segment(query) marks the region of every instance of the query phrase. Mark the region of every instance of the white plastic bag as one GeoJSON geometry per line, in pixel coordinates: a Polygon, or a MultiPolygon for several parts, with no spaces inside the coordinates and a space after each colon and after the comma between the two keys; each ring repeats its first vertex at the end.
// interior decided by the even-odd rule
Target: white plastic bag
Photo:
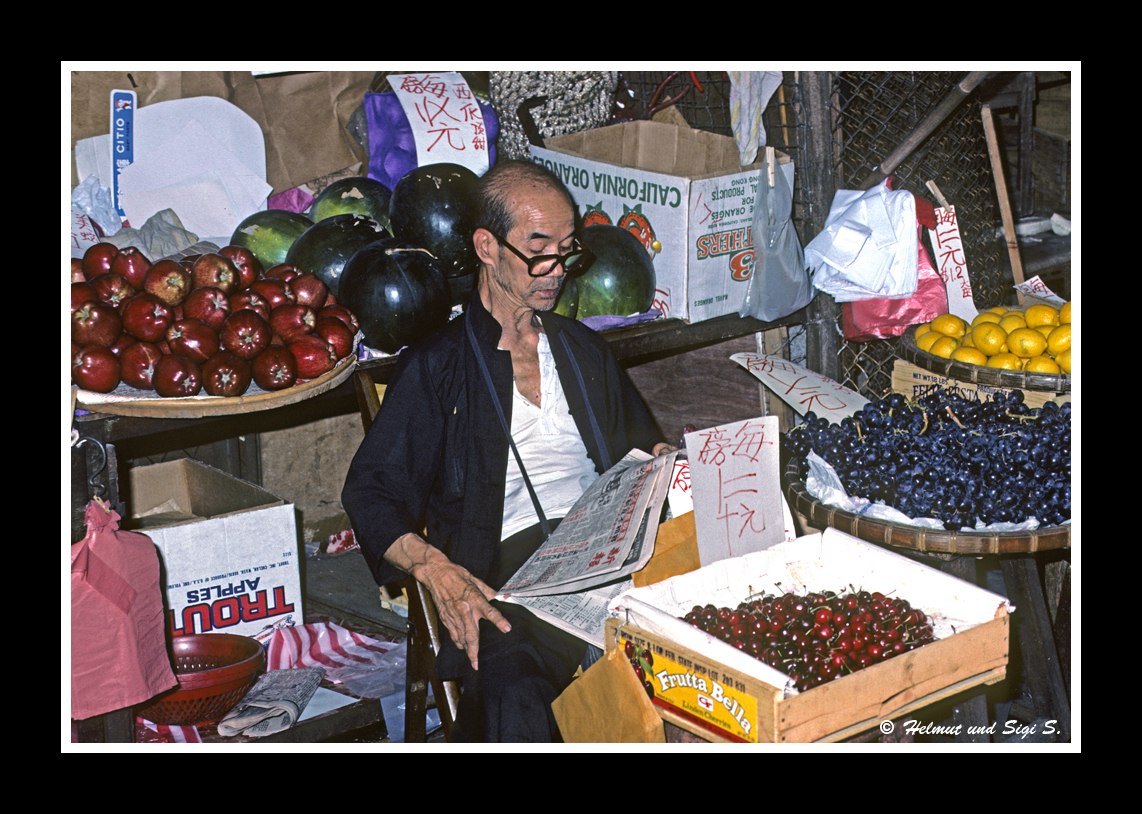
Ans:
{"type": "Polygon", "coordinates": [[[839,190],[835,195],[825,227],[805,248],[806,261],[813,272],[813,286],[842,302],[879,298],[910,298],[916,293],[918,281],[918,252],[916,206],[912,193],[889,190],[887,180],[869,190],[839,190]]]}

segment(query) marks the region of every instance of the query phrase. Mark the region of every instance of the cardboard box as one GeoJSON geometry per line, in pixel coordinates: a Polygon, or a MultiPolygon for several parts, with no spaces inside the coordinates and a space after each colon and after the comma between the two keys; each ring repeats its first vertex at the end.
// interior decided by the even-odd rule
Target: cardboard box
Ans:
{"type": "Polygon", "coordinates": [[[267,640],[275,627],[297,625],[303,621],[299,544],[294,506],[261,488],[196,461],[184,459],[131,469],[130,475],[131,527],[147,534],[156,544],[162,564],[169,632],[173,635],[213,632],[232,633],[267,640]]]}
{"type": "MultiPolygon", "coordinates": [[[[531,147],[532,156],[557,173],[565,182],[579,206],[585,223],[607,222],[634,232],[653,254],[658,289],[655,305],[666,315],[696,322],[740,311],[753,263],[752,224],[753,204],[763,162],[741,166],[739,149],[733,138],[657,121],[634,121],[547,139],[545,148],[531,147]]],[[[778,152],[778,161],[793,186],[793,166],[788,156],[778,152]]]]}
{"type": "Polygon", "coordinates": [[[616,618],[607,620],[606,649],[623,648],[627,640],[652,652],[654,705],[663,718],[714,742],[808,742],[841,740],[971,687],[1004,679],[1008,660],[1010,605],[1003,597],[831,528],[760,552],[729,560],[626,593],[617,600],[616,618]],[[881,590],[907,599],[931,618],[937,641],[798,694],[782,673],[679,619],[697,603],[733,607],[753,592],[844,590],[849,584],[871,591],[881,590]]]}

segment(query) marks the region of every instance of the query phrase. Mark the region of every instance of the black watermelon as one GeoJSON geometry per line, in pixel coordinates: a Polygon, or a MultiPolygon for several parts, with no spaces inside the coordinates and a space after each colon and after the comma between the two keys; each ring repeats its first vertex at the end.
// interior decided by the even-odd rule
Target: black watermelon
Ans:
{"type": "Polygon", "coordinates": [[[312,272],[322,279],[336,298],[340,300],[339,281],[346,263],[359,249],[388,234],[382,225],[373,219],[356,214],[344,214],[330,217],[312,225],[295,240],[286,256],[285,262],[295,266],[303,272],[312,272]]]}
{"type": "Polygon", "coordinates": [[[597,258],[584,273],[576,278],[578,293],[578,305],[577,318],[606,315],[630,316],[648,311],[652,305],[656,287],[656,277],[652,260],[644,246],[634,235],[618,226],[603,224],[595,224],[583,228],[579,235],[583,243],[597,258]]]}
{"type": "Polygon", "coordinates": [[[442,273],[447,277],[463,276],[475,271],[478,261],[472,241],[474,222],[470,204],[470,194],[478,179],[475,173],[463,166],[451,163],[437,163],[414,168],[404,175],[393,188],[389,209],[391,230],[394,237],[430,251],[438,259],[442,273]]]}

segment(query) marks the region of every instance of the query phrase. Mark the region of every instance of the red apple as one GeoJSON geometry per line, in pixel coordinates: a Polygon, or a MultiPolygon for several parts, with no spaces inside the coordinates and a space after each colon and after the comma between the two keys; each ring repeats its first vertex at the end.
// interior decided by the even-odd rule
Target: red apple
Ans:
{"type": "Polygon", "coordinates": [[[312,307],[298,303],[285,303],[275,308],[271,311],[269,323],[272,329],[277,334],[287,343],[298,337],[312,332],[316,322],[316,313],[312,307]]]}
{"type": "Polygon", "coordinates": [[[84,277],[89,280],[111,270],[113,260],[119,249],[111,243],[101,242],[91,246],[85,251],[82,261],[84,277]]]}
{"type": "Polygon", "coordinates": [[[260,262],[250,249],[240,246],[231,245],[221,248],[218,253],[230,260],[238,271],[239,278],[237,288],[242,289],[246,288],[256,280],[262,277],[264,273],[260,262]]]}
{"type": "Polygon", "coordinates": [[[209,395],[221,397],[237,397],[244,394],[252,381],[252,372],[249,363],[229,351],[221,350],[202,366],[203,386],[209,395]]]}
{"type": "Polygon", "coordinates": [[[118,356],[121,356],[125,349],[136,342],[137,340],[125,331],[122,331],[115,343],[111,345],[109,349],[118,356]]]}
{"type": "Polygon", "coordinates": [[[268,321],[270,316],[271,308],[267,300],[256,292],[251,290],[244,290],[238,292],[230,297],[230,304],[231,312],[234,312],[245,309],[250,309],[255,311],[264,319],[268,321]]]}
{"type": "Polygon", "coordinates": [[[152,265],[146,274],[142,288],[166,304],[173,306],[184,302],[192,287],[192,282],[190,274],[180,263],[167,259],[163,259],[152,265]]]}
{"type": "Polygon", "coordinates": [[[111,264],[111,271],[122,276],[136,289],[141,288],[146,274],[152,264],[137,247],[129,246],[118,251],[111,264]]]}
{"type": "Polygon", "coordinates": [[[172,354],[185,356],[201,364],[213,356],[220,348],[220,340],[217,332],[209,326],[199,320],[186,318],[173,322],[168,329],[165,337],[172,354]]]}
{"type": "Polygon", "coordinates": [[[122,320],[118,312],[113,306],[97,301],[88,301],[80,305],[71,315],[71,339],[82,346],[95,344],[109,348],[118,340],[123,328],[122,320]]]}
{"type": "Polygon", "coordinates": [[[261,296],[269,303],[271,310],[282,304],[297,301],[293,292],[287,285],[286,281],[279,278],[266,277],[251,284],[249,290],[253,291],[261,296]]]}
{"type": "Polygon", "coordinates": [[[219,334],[221,347],[248,361],[260,354],[270,344],[272,330],[268,322],[255,311],[247,309],[242,309],[231,313],[224,321],[219,334]]]}
{"type": "Polygon", "coordinates": [[[91,280],[90,284],[95,288],[99,295],[99,299],[120,310],[125,301],[137,293],[136,289],[123,275],[113,271],[98,276],[91,280]]]}
{"type": "Polygon", "coordinates": [[[74,312],[79,306],[88,301],[101,301],[99,293],[91,283],[86,281],[73,281],[71,284],[71,312],[74,312]]]}
{"type": "Polygon", "coordinates": [[[156,392],[162,397],[186,397],[196,395],[202,389],[202,373],[199,364],[193,360],[177,354],[169,354],[161,357],[156,364],[152,380],[152,384],[156,392]]]}
{"type": "Polygon", "coordinates": [[[239,272],[233,263],[226,257],[216,253],[206,253],[197,258],[191,268],[192,288],[208,286],[219,288],[228,295],[238,290],[239,272]]]}
{"type": "Polygon", "coordinates": [[[280,390],[293,386],[298,378],[297,363],[294,355],[287,347],[280,345],[269,345],[251,361],[253,381],[262,389],[268,391],[280,390]]]}
{"type": "Polygon", "coordinates": [[[122,381],[133,387],[145,390],[153,390],[152,378],[158,362],[164,355],[156,344],[142,341],[136,341],[124,350],[120,356],[122,381]]]}
{"type": "Polygon", "coordinates": [[[336,352],[330,344],[320,337],[312,334],[307,334],[298,337],[288,343],[289,349],[297,361],[297,374],[299,378],[306,379],[316,378],[330,371],[336,366],[338,359],[336,352]]]}
{"type": "Polygon", "coordinates": [[[339,360],[351,354],[355,336],[344,322],[334,317],[321,317],[315,323],[314,334],[328,342],[333,347],[339,360]]]}
{"type": "Polygon", "coordinates": [[[308,272],[299,275],[288,281],[288,285],[293,291],[297,302],[310,306],[315,310],[319,310],[326,304],[329,294],[329,288],[322,279],[315,274],[308,272]]]}
{"type": "Polygon", "coordinates": [[[106,347],[99,345],[90,345],[82,348],[73,354],[71,364],[71,375],[73,383],[86,391],[105,393],[113,390],[119,385],[121,366],[119,358],[106,347]]]}
{"type": "Polygon", "coordinates": [[[70,279],[73,283],[86,281],[86,278],[83,272],[83,265],[82,258],[71,257],[70,275],[70,279]]]}
{"type": "Polygon", "coordinates": [[[267,270],[264,276],[270,278],[281,279],[285,281],[290,281],[302,273],[299,268],[291,264],[282,263],[274,266],[267,270]]]}
{"type": "Polygon", "coordinates": [[[143,291],[124,303],[122,310],[123,329],[132,336],[141,341],[157,343],[164,338],[167,330],[174,320],[171,307],[152,295],[143,291]]]}
{"type": "Polygon", "coordinates": [[[346,307],[339,305],[327,305],[318,311],[319,318],[324,317],[336,317],[345,323],[355,335],[361,329],[358,321],[354,314],[346,307]]]}
{"type": "Polygon", "coordinates": [[[215,330],[219,330],[224,320],[231,312],[231,306],[230,301],[225,292],[218,288],[208,286],[192,290],[182,307],[185,317],[201,320],[215,330]]]}

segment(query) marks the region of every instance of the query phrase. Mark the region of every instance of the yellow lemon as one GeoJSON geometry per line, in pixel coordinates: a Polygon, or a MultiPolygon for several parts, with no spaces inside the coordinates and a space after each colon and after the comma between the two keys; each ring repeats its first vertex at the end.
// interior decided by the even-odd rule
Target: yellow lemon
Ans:
{"type": "Polygon", "coordinates": [[[1024,372],[1031,372],[1058,374],[1062,371],[1060,367],[1050,356],[1040,355],[1031,358],[1027,360],[1023,368],[1024,372]]]}
{"type": "Polygon", "coordinates": [[[966,334],[967,324],[962,318],[949,313],[945,313],[937,317],[931,321],[931,326],[934,331],[938,331],[946,336],[958,339],[966,334]]]}
{"type": "Polygon", "coordinates": [[[992,311],[985,311],[978,314],[971,322],[972,327],[985,322],[998,324],[1003,316],[992,311]]]}
{"type": "Polygon", "coordinates": [[[997,324],[984,322],[974,327],[971,332],[974,347],[986,355],[991,356],[1001,352],[1007,338],[1006,332],[997,324]]]}
{"type": "Polygon", "coordinates": [[[975,348],[974,342],[971,329],[970,328],[960,340],[960,347],[975,348]]]}
{"type": "Polygon", "coordinates": [[[1018,357],[1011,353],[999,353],[988,358],[987,367],[1009,370],[1021,370],[1022,366],[1022,360],[1018,357]]]}
{"type": "Polygon", "coordinates": [[[930,351],[933,344],[939,339],[945,336],[937,331],[930,330],[916,339],[917,347],[921,350],[926,351],[930,351]]]}
{"type": "Polygon", "coordinates": [[[1060,324],[1067,324],[1071,323],[1071,304],[1069,300],[1060,308],[1059,315],[1059,320],[1060,324]]]}
{"type": "Polygon", "coordinates": [[[1023,314],[1028,327],[1036,327],[1040,325],[1058,325],[1060,321],[1059,311],[1052,306],[1045,304],[1036,304],[1028,307],[1023,314]]]}
{"type": "Polygon", "coordinates": [[[1003,306],[996,306],[988,309],[989,312],[998,314],[1002,316],[1009,312],[1009,309],[1003,306]]]}
{"type": "Polygon", "coordinates": [[[953,351],[950,358],[954,360],[971,364],[982,366],[986,365],[988,357],[976,348],[961,346],[953,351]]]}
{"type": "Polygon", "coordinates": [[[1052,329],[1048,337],[1048,341],[1047,352],[1052,356],[1056,356],[1064,351],[1069,350],[1071,346],[1071,327],[1070,323],[1064,323],[1052,329]]]}
{"type": "Polygon", "coordinates": [[[917,339],[926,333],[931,332],[932,329],[930,323],[926,322],[917,325],[914,335],[914,338],[917,339]]]}
{"type": "Polygon", "coordinates": [[[959,346],[958,340],[952,337],[941,335],[931,347],[928,351],[938,357],[948,359],[951,355],[959,346]]]}
{"type": "Polygon", "coordinates": [[[1072,373],[1071,354],[1070,348],[1060,353],[1055,357],[1055,361],[1059,366],[1063,373],[1069,374],[1072,373]]]}
{"type": "Polygon", "coordinates": [[[1009,333],[1007,339],[1008,348],[1010,352],[1022,358],[1026,359],[1043,354],[1047,348],[1047,338],[1033,328],[1019,328],[1009,333]]]}
{"type": "Polygon", "coordinates": [[[1003,316],[999,324],[1008,334],[1019,328],[1026,328],[1027,324],[1022,314],[1014,311],[1003,316]]]}

